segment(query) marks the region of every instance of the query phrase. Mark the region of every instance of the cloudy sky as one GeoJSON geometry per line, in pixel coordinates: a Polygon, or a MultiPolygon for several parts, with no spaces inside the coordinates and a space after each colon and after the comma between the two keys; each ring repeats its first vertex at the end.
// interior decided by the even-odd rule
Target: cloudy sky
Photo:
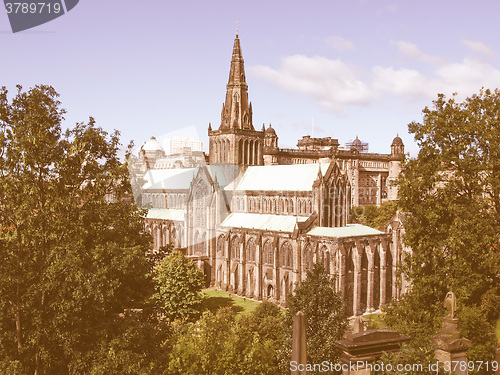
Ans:
{"type": "Polygon", "coordinates": [[[67,15],[28,31],[12,34],[5,10],[0,10],[0,85],[5,86],[13,93],[17,83],[27,88],[40,83],[52,85],[61,95],[68,126],[93,116],[99,125],[108,130],[119,129],[125,144],[132,139],[138,146],[153,135],[180,134],[197,135],[206,142],[208,122],[218,128],[237,21],[256,127],[271,123],[278,133],[281,147],[293,147],[303,135],[338,138],[341,144],[358,137],[370,144],[370,151],[387,153],[392,139],[399,133],[413,156],[417,148],[407,130],[407,123],[422,120],[421,111],[425,106],[431,106],[438,93],[450,94],[457,92],[461,99],[478,92],[481,87],[500,88],[500,66],[498,53],[500,29],[500,1],[427,0],[273,1],[247,1],[82,0],[67,15]]]}

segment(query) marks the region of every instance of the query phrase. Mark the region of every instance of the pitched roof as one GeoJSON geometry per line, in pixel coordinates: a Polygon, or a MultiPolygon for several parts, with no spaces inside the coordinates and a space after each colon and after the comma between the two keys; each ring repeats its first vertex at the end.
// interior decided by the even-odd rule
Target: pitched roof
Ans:
{"type": "Polygon", "coordinates": [[[156,219],[167,220],[180,221],[184,221],[184,215],[185,211],[181,209],[170,209],[154,208],[150,208],[146,216],[147,219],[156,219]]]}
{"type": "MultiPolygon", "coordinates": [[[[319,164],[281,165],[263,166],[249,166],[242,175],[238,165],[220,164],[206,166],[208,172],[213,180],[216,178],[219,185],[226,190],[246,191],[246,190],[269,191],[312,191],[313,184],[318,177],[319,168],[324,177],[330,164],[328,163],[321,163],[319,164]]],[[[147,171],[145,178],[147,182],[143,185],[143,189],[158,189],[162,190],[185,189],[189,189],[191,181],[198,172],[198,168],[182,168],[178,169],[151,169],[147,171]]]]}
{"type": "Polygon", "coordinates": [[[143,189],[163,189],[167,190],[182,189],[188,190],[193,177],[197,172],[197,168],[187,168],[183,169],[152,169],[148,170],[144,178],[147,182],[143,185],[143,189]]]}
{"type": "Polygon", "coordinates": [[[324,176],[330,164],[328,163],[323,163],[319,164],[278,165],[266,166],[249,166],[235,190],[239,191],[246,190],[279,191],[312,191],[314,181],[318,178],[318,173],[321,166],[322,176],[324,176]]]}
{"type": "Polygon", "coordinates": [[[264,214],[244,213],[231,213],[221,224],[222,227],[243,228],[265,230],[285,232],[293,232],[295,225],[297,221],[302,222],[307,220],[307,217],[298,216],[298,217],[291,216],[264,214]]]}
{"type": "Polygon", "coordinates": [[[364,225],[358,224],[348,224],[344,227],[337,227],[333,228],[329,227],[316,227],[312,229],[308,232],[306,234],[311,236],[330,237],[336,238],[364,236],[371,235],[383,234],[385,233],[378,230],[364,225]]]}

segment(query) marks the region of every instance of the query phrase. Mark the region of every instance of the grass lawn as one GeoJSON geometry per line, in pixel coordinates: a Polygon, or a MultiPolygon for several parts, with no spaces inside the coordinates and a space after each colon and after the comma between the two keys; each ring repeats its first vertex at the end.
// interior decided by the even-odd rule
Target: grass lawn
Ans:
{"type": "Polygon", "coordinates": [[[255,301],[236,296],[232,294],[220,290],[212,289],[204,289],[203,292],[205,294],[206,298],[203,303],[204,307],[213,312],[215,312],[218,308],[223,307],[231,307],[236,313],[240,314],[247,314],[255,310],[259,303],[255,301]]]}

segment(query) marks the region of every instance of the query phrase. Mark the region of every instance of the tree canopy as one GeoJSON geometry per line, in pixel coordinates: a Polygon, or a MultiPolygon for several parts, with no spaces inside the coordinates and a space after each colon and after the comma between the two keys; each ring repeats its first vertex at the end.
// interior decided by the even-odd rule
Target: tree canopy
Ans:
{"type": "Polygon", "coordinates": [[[193,262],[185,257],[179,251],[174,251],[163,259],[157,266],[154,271],[154,279],[156,283],[156,292],[153,297],[156,301],[160,310],[168,320],[172,321],[176,319],[181,319],[194,320],[200,315],[201,311],[202,295],[201,290],[204,285],[204,275],[202,271],[195,266],[193,262]]]}
{"type": "Polygon", "coordinates": [[[321,263],[315,263],[312,270],[308,269],[306,279],[300,283],[288,297],[287,302],[287,312],[284,320],[285,330],[285,342],[280,354],[280,365],[284,374],[290,371],[291,350],[293,317],[297,312],[302,311],[306,316],[307,356],[308,363],[320,363],[324,361],[336,362],[341,354],[334,342],[342,338],[347,327],[347,315],[344,302],[340,294],[336,290],[333,278],[325,269],[321,263]]]}
{"type": "Polygon", "coordinates": [[[64,112],[58,99],[59,95],[52,87],[40,85],[24,92],[20,86],[10,102],[6,87],[0,89],[0,367],[13,372],[43,374],[69,373],[80,374],[89,370],[103,341],[112,336],[116,315],[126,308],[140,308],[145,306],[144,298],[152,292],[151,278],[146,277],[152,266],[143,256],[149,247],[150,237],[142,233],[141,211],[126,200],[130,193],[127,167],[119,158],[119,132],[109,134],[95,125],[94,118],[63,131],[62,124],[64,112]]]}
{"type": "Polygon", "coordinates": [[[351,215],[355,222],[372,227],[381,231],[395,215],[397,211],[397,201],[387,201],[382,203],[380,207],[374,205],[360,206],[353,207],[351,210],[351,215]]]}
{"type": "Polygon", "coordinates": [[[399,181],[399,208],[408,214],[405,224],[405,242],[412,252],[405,260],[404,271],[412,283],[411,292],[390,310],[386,320],[401,331],[424,342],[439,329],[444,311],[442,305],[446,292],[450,289],[456,292],[463,333],[469,336],[475,345],[487,345],[478,352],[486,353],[491,350],[491,339],[492,325],[500,316],[500,288],[497,274],[500,269],[500,253],[497,246],[500,240],[500,91],[483,90],[462,102],[456,101],[456,96],[446,99],[444,95],[439,95],[432,108],[425,108],[423,122],[409,124],[409,131],[413,133],[420,149],[418,157],[407,161],[399,181]]]}
{"type": "Polygon", "coordinates": [[[205,311],[197,322],[184,326],[178,326],[177,338],[172,351],[169,369],[173,374],[197,375],[208,374],[250,374],[274,375],[279,373],[277,355],[278,349],[282,346],[283,334],[281,308],[269,302],[263,302],[251,314],[236,316],[232,308],[222,308],[215,312],[205,311]]]}

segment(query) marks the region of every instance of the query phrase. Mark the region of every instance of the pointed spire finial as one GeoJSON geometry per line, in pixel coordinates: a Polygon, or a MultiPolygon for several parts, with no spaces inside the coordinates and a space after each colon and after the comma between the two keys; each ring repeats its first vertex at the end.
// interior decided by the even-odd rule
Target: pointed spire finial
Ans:
{"type": "Polygon", "coordinates": [[[321,182],[323,182],[323,176],[321,166],[321,164],[319,164],[318,175],[318,180],[321,182]]]}
{"type": "Polygon", "coordinates": [[[239,21],[236,21],[236,36],[238,36],[239,25],[239,21]]]}

